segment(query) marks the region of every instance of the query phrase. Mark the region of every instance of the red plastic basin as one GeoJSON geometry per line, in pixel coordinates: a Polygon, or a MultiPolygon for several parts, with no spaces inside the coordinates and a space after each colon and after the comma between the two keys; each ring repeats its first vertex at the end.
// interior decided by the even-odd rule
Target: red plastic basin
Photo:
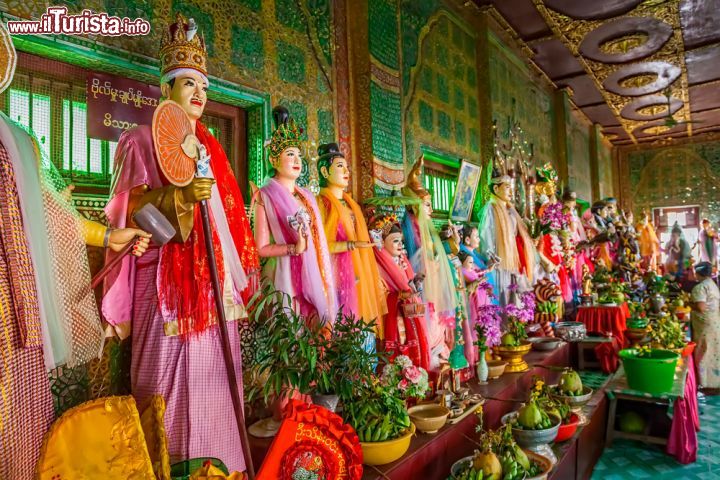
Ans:
{"type": "Polygon", "coordinates": [[[568,423],[560,425],[557,435],[554,441],[556,442],[561,442],[569,439],[573,436],[577,429],[579,421],[578,415],[572,412],[568,423]]]}

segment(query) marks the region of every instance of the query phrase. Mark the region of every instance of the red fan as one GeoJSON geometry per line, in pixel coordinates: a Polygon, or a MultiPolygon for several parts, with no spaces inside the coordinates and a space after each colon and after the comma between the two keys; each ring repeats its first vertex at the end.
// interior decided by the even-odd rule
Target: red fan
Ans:
{"type": "Polygon", "coordinates": [[[160,169],[171,184],[178,186],[187,186],[192,180],[196,171],[197,147],[199,143],[192,130],[190,120],[180,105],[171,100],[165,100],[155,110],[152,123],[152,134],[160,169]]]}

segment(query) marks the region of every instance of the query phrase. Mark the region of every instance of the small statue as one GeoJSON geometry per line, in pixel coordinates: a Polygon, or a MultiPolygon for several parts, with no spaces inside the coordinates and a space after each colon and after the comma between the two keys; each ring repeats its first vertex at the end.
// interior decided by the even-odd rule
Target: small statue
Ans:
{"type": "Polygon", "coordinates": [[[589,267],[587,265],[583,265],[582,272],[582,292],[583,296],[592,296],[592,288],[593,286],[592,282],[592,278],[589,271],[589,267]]]}

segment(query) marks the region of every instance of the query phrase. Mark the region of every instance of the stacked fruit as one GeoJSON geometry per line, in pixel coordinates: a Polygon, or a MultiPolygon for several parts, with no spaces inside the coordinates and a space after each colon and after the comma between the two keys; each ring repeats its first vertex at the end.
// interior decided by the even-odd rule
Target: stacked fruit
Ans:
{"type": "Polygon", "coordinates": [[[561,395],[570,396],[579,396],[583,394],[583,386],[579,373],[569,368],[563,371],[557,386],[557,393],[561,395]]]}
{"type": "Polygon", "coordinates": [[[536,396],[532,396],[529,402],[519,410],[517,416],[513,421],[513,427],[525,430],[539,430],[548,429],[553,427],[553,422],[546,411],[539,406],[536,396]]]}
{"type": "Polygon", "coordinates": [[[471,461],[463,465],[458,472],[455,472],[455,479],[460,480],[520,480],[526,476],[531,477],[539,475],[542,469],[540,465],[530,460],[524,451],[514,441],[509,425],[496,432],[492,431],[484,432],[481,436],[482,451],[476,451],[471,461]]]}

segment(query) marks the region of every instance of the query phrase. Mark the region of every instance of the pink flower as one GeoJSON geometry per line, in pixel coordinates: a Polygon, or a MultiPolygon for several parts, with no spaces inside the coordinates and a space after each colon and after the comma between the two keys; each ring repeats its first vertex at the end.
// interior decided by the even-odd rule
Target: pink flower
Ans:
{"type": "Polygon", "coordinates": [[[404,379],[400,381],[398,385],[398,389],[403,392],[407,390],[409,386],[409,384],[407,380],[404,379]]]}
{"type": "Polygon", "coordinates": [[[403,369],[403,376],[408,380],[414,384],[418,383],[422,376],[422,373],[418,367],[414,366],[410,366],[403,369]]]}

